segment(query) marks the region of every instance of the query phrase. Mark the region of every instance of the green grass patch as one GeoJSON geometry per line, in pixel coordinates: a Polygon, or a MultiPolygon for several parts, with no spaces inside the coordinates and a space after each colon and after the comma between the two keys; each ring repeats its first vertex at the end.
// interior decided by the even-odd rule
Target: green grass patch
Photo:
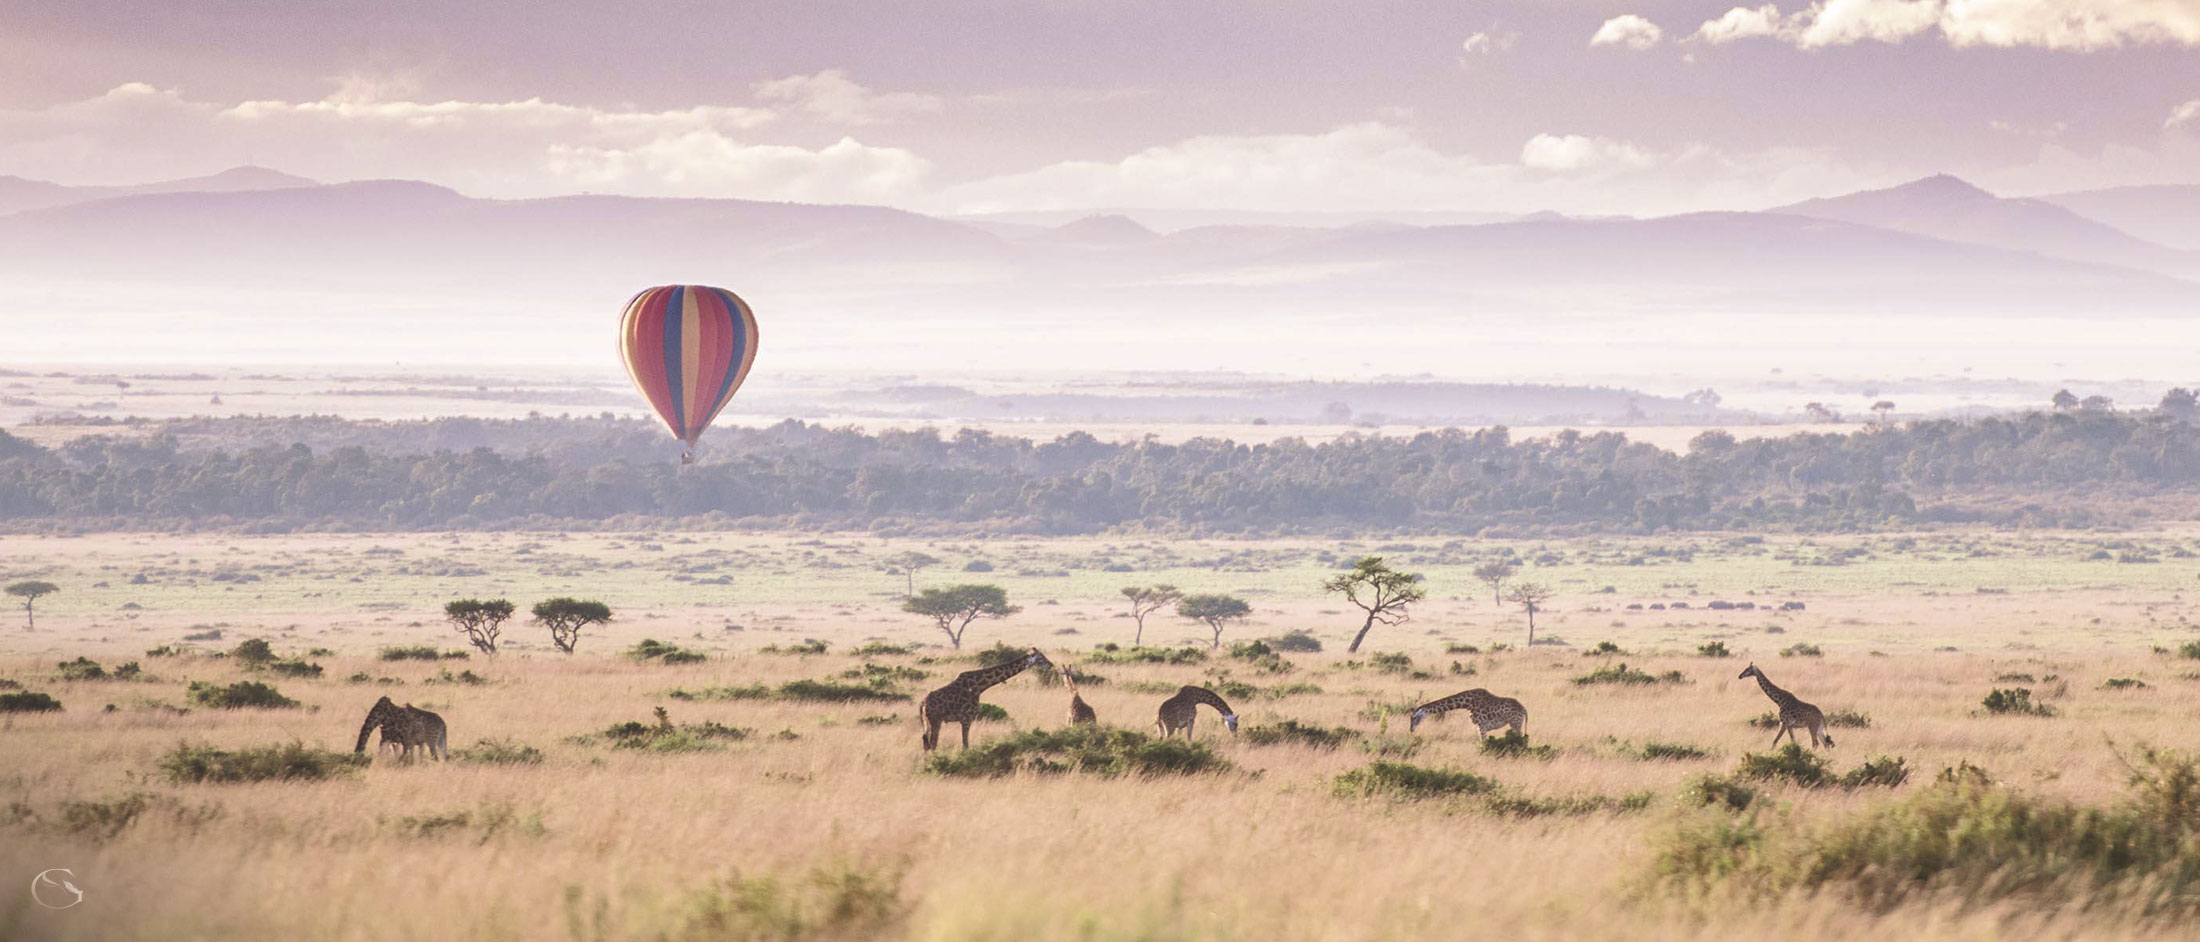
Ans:
{"type": "Polygon", "coordinates": [[[1644,686],[1663,684],[1678,684],[1687,682],[1685,676],[1676,670],[1657,675],[1631,668],[1623,662],[1618,664],[1608,664],[1600,667],[1588,674],[1573,678],[1572,682],[1578,686],[1607,685],[1644,686]]]}
{"type": "Polygon", "coordinates": [[[1296,719],[1287,719],[1276,723],[1247,726],[1240,735],[1251,746],[1300,745],[1315,749],[1330,750],[1346,743],[1362,739],[1363,734],[1348,727],[1324,727],[1299,723],[1296,719]]]}
{"type": "Polygon", "coordinates": [[[223,750],[208,746],[180,745],[161,760],[160,767],[172,783],[237,783],[271,781],[320,781],[353,772],[369,764],[367,755],[306,747],[295,741],[286,744],[233,750],[223,750]]]}
{"type": "Polygon", "coordinates": [[[54,712],[63,710],[61,703],[46,693],[31,691],[16,691],[0,694],[0,713],[39,712],[54,712]]]}
{"type": "Polygon", "coordinates": [[[1823,657],[1823,650],[1816,645],[1800,642],[1780,650],[1779,655],[1783,657],[1823,657]]]}
{"type": "Polygon", "coordinates": [[[205,707],[219,709],[287,709],[300,707],[300,702],[285,696],[272,686],[258,681],[244,681],[223,685],[195,680],[188,685],[187,696],[192,702],[205,707]]]}
{"type": "Polygon", "coordinates": [[[1087,773],[1109,777],[1201,774],[1226,771],[1233,766],[1205,743],[1176,739],[1157,739],[1145,733],[1110,726],[1085,725],[1056,730],[1027,730],[964,750],[931,754],[922,766],[927,773],[953,777],[997,777],[1022,772],[1041,774],[1087,773]]]}
{"type": "Polygon", "coordinates": [[[627,649],[625,655],[636,662],[648,662],[652,661],[663,664],[685,664],[702,662],[708,658],[705,654],[681,648],[646,638],[627,649]]]}
{"type": "Polygon", "coordinates": [[[1109,641],[1098,646],[1083,659],[1088,663],[1123,664],[1159,664],[1182,665],[1201,663],[1208,658],[1208,652],[1194,647],[1165,648],[1147,646],[1123,647],[1109,641]]]}
{"type": "Polygon", "coordinates": [[[1684,761],[1710,758],[1711,752],[1693,745],[1656,741],[1652,741],[1645,744],[1636,755],[1646,761],[1684,761]]]}
{"type": "Polygon", "coordinates": [[[1700,645],[1697,649],[1697,656],[1708,658],[1727,658],[1733,656],[1723,641],[1714,641],[1700,645]]]}
{"type": "Polygon", "coordinates": [[[2135,678],[2112,678],[2104,681],[2101,685],[2102,689],[2116,690],[2145,689],[2151,686],[2143,681],[2135,678]]]}
{"type": "Polygon", "coordinates": [[[1502,758],[1527,758],[1549,761],[1560,756],[1560,750],[1550,745],[1531,745],[1526,733],[1516,730],[1509,730],[1501,736],[1483,738],[1480,745],[1481,754],[1502,758]]]}
{"type": "Polygon", "coordinates": [[[1501,785],[1494,780],[1458,769],[1425,767],[1398,761],[1377,760],[1337,776],[1333,781],[1333,791],[1338,797],[1353,798],[1383,797],[1406,800],[1428,800],[1495,793],[1501,785]]]}
{"type": "Polygon", "coordinates": [[[541,749],[506,738],[494,739],[483,738],[471,746],[452,751],[451,755],[460,761],[491,765],[536,765],[544,762],[545,754],[541,749]]]}
{"type": "Polygon", "coordinates": [[[2032,700],[2029,688],[2018,687],[2009,689],[1995,688],[1981,701],[1986,712],[1992,715],[2018,715],[2042,717],[2051,717],[2057,715],[2052,707],[2032,700]]]}
{"type": "MultiPolygon", "coordinates": [[[[1869,728],[1872,720],[1867,714],[1851,710],[1842,710],[1824,714],[1826,728],[1869,728]]],[[[1778,729],[1780,721],[1777,713],[1767,712],[1757,715],[1747,722],[1749,726],[1759,729],[1778,729]]]]}

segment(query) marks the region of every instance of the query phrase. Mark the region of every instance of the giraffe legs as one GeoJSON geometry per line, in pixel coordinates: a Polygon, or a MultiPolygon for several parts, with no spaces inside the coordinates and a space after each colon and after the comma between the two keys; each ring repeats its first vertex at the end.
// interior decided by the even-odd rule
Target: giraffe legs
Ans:
{"type": "Polygon", "coordinates": [[[1772,747],[1778,747],[1781,737],[1785,735],[1790,735],[1791,728],[1783,724],[1776,733],[1775,737],[1771,744],[1772,747]]]}
{"type": "Polygon", "coordinates": [[[963,749],[967,749],[969,744],[969,734],[972,723],[971,720],[966,719],[961,722],[961,744],[963,749]]]}
{"type": "Polygon", "coordinates": [[[924,751],[928,752],[936,750],[942,725],[940,721],[933,719],[927,719],[928,729],[923,735],[922,744],[924,751]]]}

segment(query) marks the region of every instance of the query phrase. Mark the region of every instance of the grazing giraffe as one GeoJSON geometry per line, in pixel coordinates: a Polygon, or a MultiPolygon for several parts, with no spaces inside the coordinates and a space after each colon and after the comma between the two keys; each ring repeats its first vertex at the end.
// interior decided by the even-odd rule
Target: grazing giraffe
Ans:
{"type": "Polygon", "coordinates": [[[1482,688],[1475,688],[1420,705],[1410,715],[1409,731],[1416,730],[1423,719],[1460,709],[1467,709],[1481,734],[1486,735],[1493,730],[1508,726],[1516,733],[1521,732],[1527,717],[1526,709],[1518,700],[1497,696],[1482,688]]]}
{"type": "Polygon", "coordinates": [[[1797,741],[1791,730],[1798,728],[1806,729],[1812,734],[1814,747],[1821,745],[1828,748],[1834,747],[1834,740],[1825,730],[1824,716],[1818,707],[1804,702],[1771,682],[1752,662],[1737,679],[1755,678],[1763,691],[1777,705],[1779,728],[1771,745],[1777,746],[1782,735],[1787,736],[1791,742],[1797,741]]]}
{"type": "Polygon", "coordinates": [[[1233,736],[1238,730],[1238,716],[1220,696],[1205,688],[1187,685],[1180,688],[1178,692],[1163,702],[1159,707],[1157,723],[1165,739],[1179,729],[1183,730],[1187,740],[1191,739],[1197,705],[1204,704],[1211,706],[1221,714],[1224,723],[1233,736]]]}
{"type": "Polygon", "coordinates": [[[959,722],[962,730],[962,746],[967,749],[970,725],[978,716],[979,697],[985,690],[1007,680],[1029,667],[1042,666],[1052,670],[1053,664],[1035,647],[1026,655],[999,665],[961,673],[949,684],[927,694],[920,708],[919,719],[927,727],[922,739],[923,749],[929,752],[937,747],[941,727],[948,722],[959,722]]]}
{"type": "Polygon", "coordinates": [[[363,753],[369,735],[378,725],[382,731],[381,749],[395,742],[400,748],[400,759],[410,758],[413,748],[420,747],[436,759],[447,759],[447,726],[438,714],[408,705],[400,707],[384,695],[371,707],[362,726],[354,753],[363,753]]]}
{"type": "Polygon", "coordinates": [[[1077,690],[1074,670],[1064,670],[1063,674],[1073,691],[1073,697],[1069,707],[1069,720],[1072,725],[1097,724],[1096,711],[1081,698],[1081,693],[1077,690]]]}

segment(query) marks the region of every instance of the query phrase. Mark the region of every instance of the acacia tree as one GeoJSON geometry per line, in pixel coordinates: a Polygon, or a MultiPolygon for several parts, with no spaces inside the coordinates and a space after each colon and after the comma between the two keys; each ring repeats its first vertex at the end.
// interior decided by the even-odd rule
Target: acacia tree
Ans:
{"type": "Polygon", "coordinates": [[[1252,613],[1248,602],[1232,596],[1217,594],[1187,596],[1177,606],[1176,611],[1179,616],[1208,624],[1213,633],[1211,648],[1219,649],[1221,637],[1227,625],[1247,618],[1252,613]]]}
{"type": "Polygon", "coordinates": [[[531,613],[535,622],[549,628],[554,644],[565,653],[573,654],[579,633],[584,626],[608,622],[612,616],[611,610],[605,604],[591,600],[581,600],[568,597],[557,597],[539,602],[532,607],[531,613]]]}
{"type": "Polygon", "coordinates": [[[916,551],[907,551],[889,557],[885,560],[889,573],[897,572],[905,576],[905,597],[915,596],[913,581],[915,571],[941,563],[940,559],[925,553],[916,551]]]}
{"type": "Polygon", "coordinates": [[[1121,588],[1121,594],[1130,600],[1132,617],[1136,620],[1137,627],[1133,646],[1142,644],[1144,618],[1153,612],[1182,600],[1185,596],[1176,586],[1164,584],[1140,587],[1136,586],[1121,588]]]}
{"type": "Polygon", "coordinates": [[[1021,610],[1019,606],[1009,604],[1004,590],[995,585],[966,584],[943,588],[930,588],[905,600],[902,610],[933,619],[939,629],[949,637],[952,647],[959,650],[964,633],[972,622],[981,617],[1004,618],[1021,610]]]}
{"type": "Polygon", "coordinates": [[[38,598],[57,592],[60,587],[50,582],[32,580],[18,582],[7,586],[5,591],[8,595],[21,598],[26,614],[27,630],[35,630],[35,620],[34,603],[38,598]]]}
{"type": "Polygon", "coordinates": [[[2050,402],[2055,411],[2070,411],[2077,408],[2080,404],[2080,400],[2067,389],[2061,389],[2051,397],[2050,402]]]}
{"type": "Polygon", "coordinates": [[[2159,404],[2159,409],[2165,415],[2181,422],[2191,422],[2200,417],[2200,398],[2190,389],[2179,387],[2166,391],[2159,404]]]}
{"type": "Polygon", "coordinates": [[[1366,620],[1348,647],[1348,653],[1355,653],[1375,623],[1394,625],[1408,620],[1410,606],[1424,599],[1425,590],[1419,585],[1422,576],[1398,571],[1387,566],[1381,557],[1369,556],[1357,561],[1352,570],[1324,582],[1323,587],[1326,592],[1343,594],[1348,600],[1366,612],[1366,620]]]}
{"type": "Polygon", "coordinates": [[[1501,605],[1503,601],[1503,586],[1518,572],[1518,565],[1510,559],[1495,559],[1483,563],[1475,567],[1471,574],[1493,590],[1493,604],[1501,605]]]}
{"type": "Polygon", "coordinates": [[[1534,618],[1536,613],[1541,607],[1554,593],[1547,586],[1533,582],[1523,582],[1515,585],[1507,595],[1506,599],[1522,606],[1526,614],[1528,622],[1528,644],[1533,646],[1535,629],[1534,618]]]}
{"type": "Polygon", "coordinates": [[[497,653],[497,643],[502,624],[514,615],[515,604],[503,599],[484,600],[474,599],[461,599],[446,603],[445,613],[456,629],[465,635],[472,645],[486,654],[493,655],[497,653]]]}

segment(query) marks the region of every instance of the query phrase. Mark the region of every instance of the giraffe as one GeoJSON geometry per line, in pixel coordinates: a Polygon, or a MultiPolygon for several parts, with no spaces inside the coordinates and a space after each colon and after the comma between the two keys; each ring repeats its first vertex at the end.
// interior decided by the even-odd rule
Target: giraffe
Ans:
{"type": "Polygon", "coordinates": [[[400,758],[409,758],[414,747],[419,747],[436,759],[447,759],[447,727],[439,715],[407,704],[400,707],[384,695],[371,707],[362,726],[355,748],[355,753],[363,753],[369,735],[378,725],[383,731],[382,747],[386,747],[393,742],[401,748],[400,758]]]}
{"type": "Polygon", "coordinates": [[[1221,714],[1224,723],[1233,736],[1238,730],[1238,716],[1220,696],[1205,688],[1194,686],[1182,686],[1177,693],[1163,702],[1159,708],[1157,724],[1165,739],[1181,728],[1188,740],[1192,738],[1192,730],[1197,706],[1204,703],[1214,708],[1221,714]]]}
{"type": "Polygon", "coordinates": [[[1074,670],[1064,670],[1063,674],[1073,691],[1073,697],[1069,707],[1069,720],[1072,725],[1085,725],[1097,723],[1096,711],[1081,698],[1081,693],[1077,690],[1074,670]]]}
{"type": "Polygon", "coordinates": [[[1753,662],[1739,675],[1738,679],[1755,678],[1763,691],[1777,705],[1779,728],[1771,745],[1777,746],[1783,734],[1794,742],[1793,729],[1802,728],[1812,733],[1814,748],[1822,744],[1826,749],[1835,746],[1833,738],[1825,732],[1825,721],[1821,710],[1773,684],[1753,662]]]}
{"type": "Polygon", "coordinates": [[[962,729],[962,746],[967,749],[970,725],[977,718],[980,694],[987,689],[1005,681],[1029,667],[1036,666],[1052,669],[1054,665],[1035,647],[1027,655],[994,666],[961,673],[949,684],[927,694],[919,710],[919,720],[927,726],[922,738],[923,749],[928,752],[937,748],[941,727],[947,722],[959,722],[962,729]]]}
{"type": "Polygon", "coordinates": [[[1423,704],[1415,708],[1410,716],[1409,731],[1416,730],[1423,719],[1459,709],[1467,710],[1483,736],[1498,728],[1509,726],[1514,733],[1522,731],[1527,714],[1524,707],[1518,700],[1497,696],[1482,688],[1475,688],[1423,704]]]}

